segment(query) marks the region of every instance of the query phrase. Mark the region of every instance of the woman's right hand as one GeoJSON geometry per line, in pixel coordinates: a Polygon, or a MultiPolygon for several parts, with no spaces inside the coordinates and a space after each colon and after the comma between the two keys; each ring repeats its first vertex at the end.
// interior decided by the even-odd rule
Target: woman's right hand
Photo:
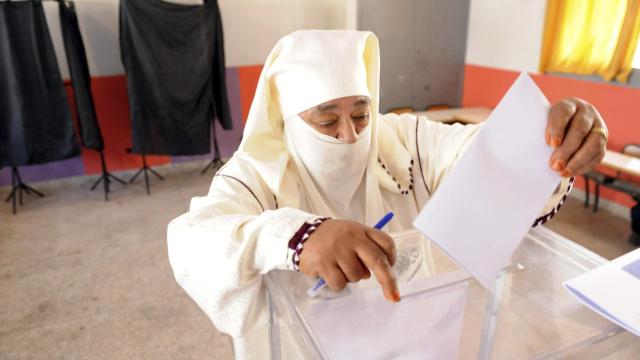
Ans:
{"type": "Polygon", "coordinates": [[[355,282],[369,278],[372,272],[382,288],[385,298],[393,303],[401,300],[395,277],[391,268],[395,263],[397,255],[393,239],[382,231],[351,221],[329,219],[323,222],[308,238],[300,255],[299,270],[307,275],[321,277],[333,291],[341,291],[348,282],[355,282]]]}

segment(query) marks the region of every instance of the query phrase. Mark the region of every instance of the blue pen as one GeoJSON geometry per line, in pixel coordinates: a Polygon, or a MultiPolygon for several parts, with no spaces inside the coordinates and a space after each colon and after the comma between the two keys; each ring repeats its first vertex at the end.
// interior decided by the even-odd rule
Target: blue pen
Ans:
{"type": "MultiPolygon", "coordinates": [[[[324,279],[320,279],[314,286],[307,291],[308,296],[313,298],[317,295],[320,290],[326,286],[326,281],[325,283],[324,279]]],[[[374,227],[374,228],[380,230],[392,219],[394,215],[393,212],[388,212],[374,227]]]]}

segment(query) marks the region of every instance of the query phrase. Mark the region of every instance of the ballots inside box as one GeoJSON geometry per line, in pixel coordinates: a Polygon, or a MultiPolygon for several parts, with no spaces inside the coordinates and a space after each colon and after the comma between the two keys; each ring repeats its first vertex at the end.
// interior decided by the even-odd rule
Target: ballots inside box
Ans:
{"type": "Polygon", "coordinates": [[[434,273],[429,244],[423,238],[415,234],[409,235],[394,235],[398,258],[393,268],[403,300],[399,303],[390,303],[382,295],[380,286],[374,278],[354,284],[350,284],[347,289],[325,300],[314,303],[309,308],[308,323],[329,359],[387,359],[401,357],[405,359],[443,359],[456,357],[467,293],[469,275],[462,270],[438,275],[434,273]]]}

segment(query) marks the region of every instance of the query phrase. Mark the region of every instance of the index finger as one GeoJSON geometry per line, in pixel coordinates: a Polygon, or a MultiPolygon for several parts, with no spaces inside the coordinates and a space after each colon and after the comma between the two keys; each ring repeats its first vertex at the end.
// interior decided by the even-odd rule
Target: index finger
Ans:
{"type": "Polygon", "coordinates": [[[396,280],[386,255],[376,244],[369,243],[356,249],[357,254],[367,268],[369,268],[381,286],[386,299],[392,302],[400,302],[400,296],[396,280]]]}
{"type": "Polygon", "coordinates": [[[564,170],[567,164],[576,156],[579,149],[583,146],[593,127],[595,122],[595,114],[587,107],[579,105],[575,114],[568,126],[568,128],[563,141],[561,145],[555,149],[550,159],[550,164],[553,169],[554,170],[559,172],[564,170]]]}
{"type": "Polygon", "coordinates": [[[550,110],[546,128],[546,143],[554,148],[559,146],[563,142],[567,127],[570,121],[577,111],[577,104],[573,101],[569,99],[565,99],[553,105],[550,110]]]}

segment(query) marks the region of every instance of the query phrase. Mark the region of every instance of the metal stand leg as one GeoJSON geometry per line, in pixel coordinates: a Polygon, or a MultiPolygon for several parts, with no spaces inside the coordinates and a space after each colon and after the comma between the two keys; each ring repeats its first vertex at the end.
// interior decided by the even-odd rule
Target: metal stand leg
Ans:
{"type": "Polygon", "coordinates": [[[599,204],[599,200],[600,184],[596,183],[595,186],[595,196],[593,212],[597,212],[599,204]]]}
{"type": "Polygon", "coordinates": [[[221,157],[217,140],[215,128],[215,124],[213,124],[213,130],[214,152],[214,157],[206,166],[202,171],[201,174],[204,175],[210,168],[213,169],[214,173],[224,165],[224,163],[221,159],[221,157]]]}
{"type": "Polygon", "coordinates": [[[631,244],[637,247],[640,246],[640,198],[636,196],[632,197],[636,203],[630,210],[631,220],[631,233],[628,240],[631,244]]]}
{"type": "Polygon", "coordinates": [[[589,179],[585,176],[583,176],[585,183],[585,196],[584,207],[587,208],[589,207],[590,197],[590,188],[589,179]]]}
{"type": "Polygon", "coordinates": [[[105,201],[108,201],[108,195],[110,191],[110,185],[112,179],[126,186],[126,182],[115,176],[111,174],[107,171],[106,164],[103,151],[100,151],[101,164],[102,168],[102,174],[93,185],[90,190],[92,191],[102,182],[104,185],[104,191],[105,201]]]}
{"type": "Polygon", "coordinates": [[[150,195],[150,188],[149,181],[148,172],[150,172],[154,175],[161,180],[165,179],[151,168],[147,166],[146,159],[145,155],[143,153],[142,158],[143,162],[143,166],[129,181],[129,183],[133,183],[133,182],[142,172],[144,175],[146,190],[147,194],[150,195]]]}
{"type": "Polygon", "coordinates": [[[29,195],[34,194],[40,197],[44,197],[44,194],[27,185],[22,181],[18,170],[16,166],[12,166],[12,189],[9,195],[5,200],[5,203],[12,199],[12,213],[15,214],[17,213],[17,206],[16,202],[17,200],[19,205],[23,205],[23,200],[22,191],[29,195]]]}

